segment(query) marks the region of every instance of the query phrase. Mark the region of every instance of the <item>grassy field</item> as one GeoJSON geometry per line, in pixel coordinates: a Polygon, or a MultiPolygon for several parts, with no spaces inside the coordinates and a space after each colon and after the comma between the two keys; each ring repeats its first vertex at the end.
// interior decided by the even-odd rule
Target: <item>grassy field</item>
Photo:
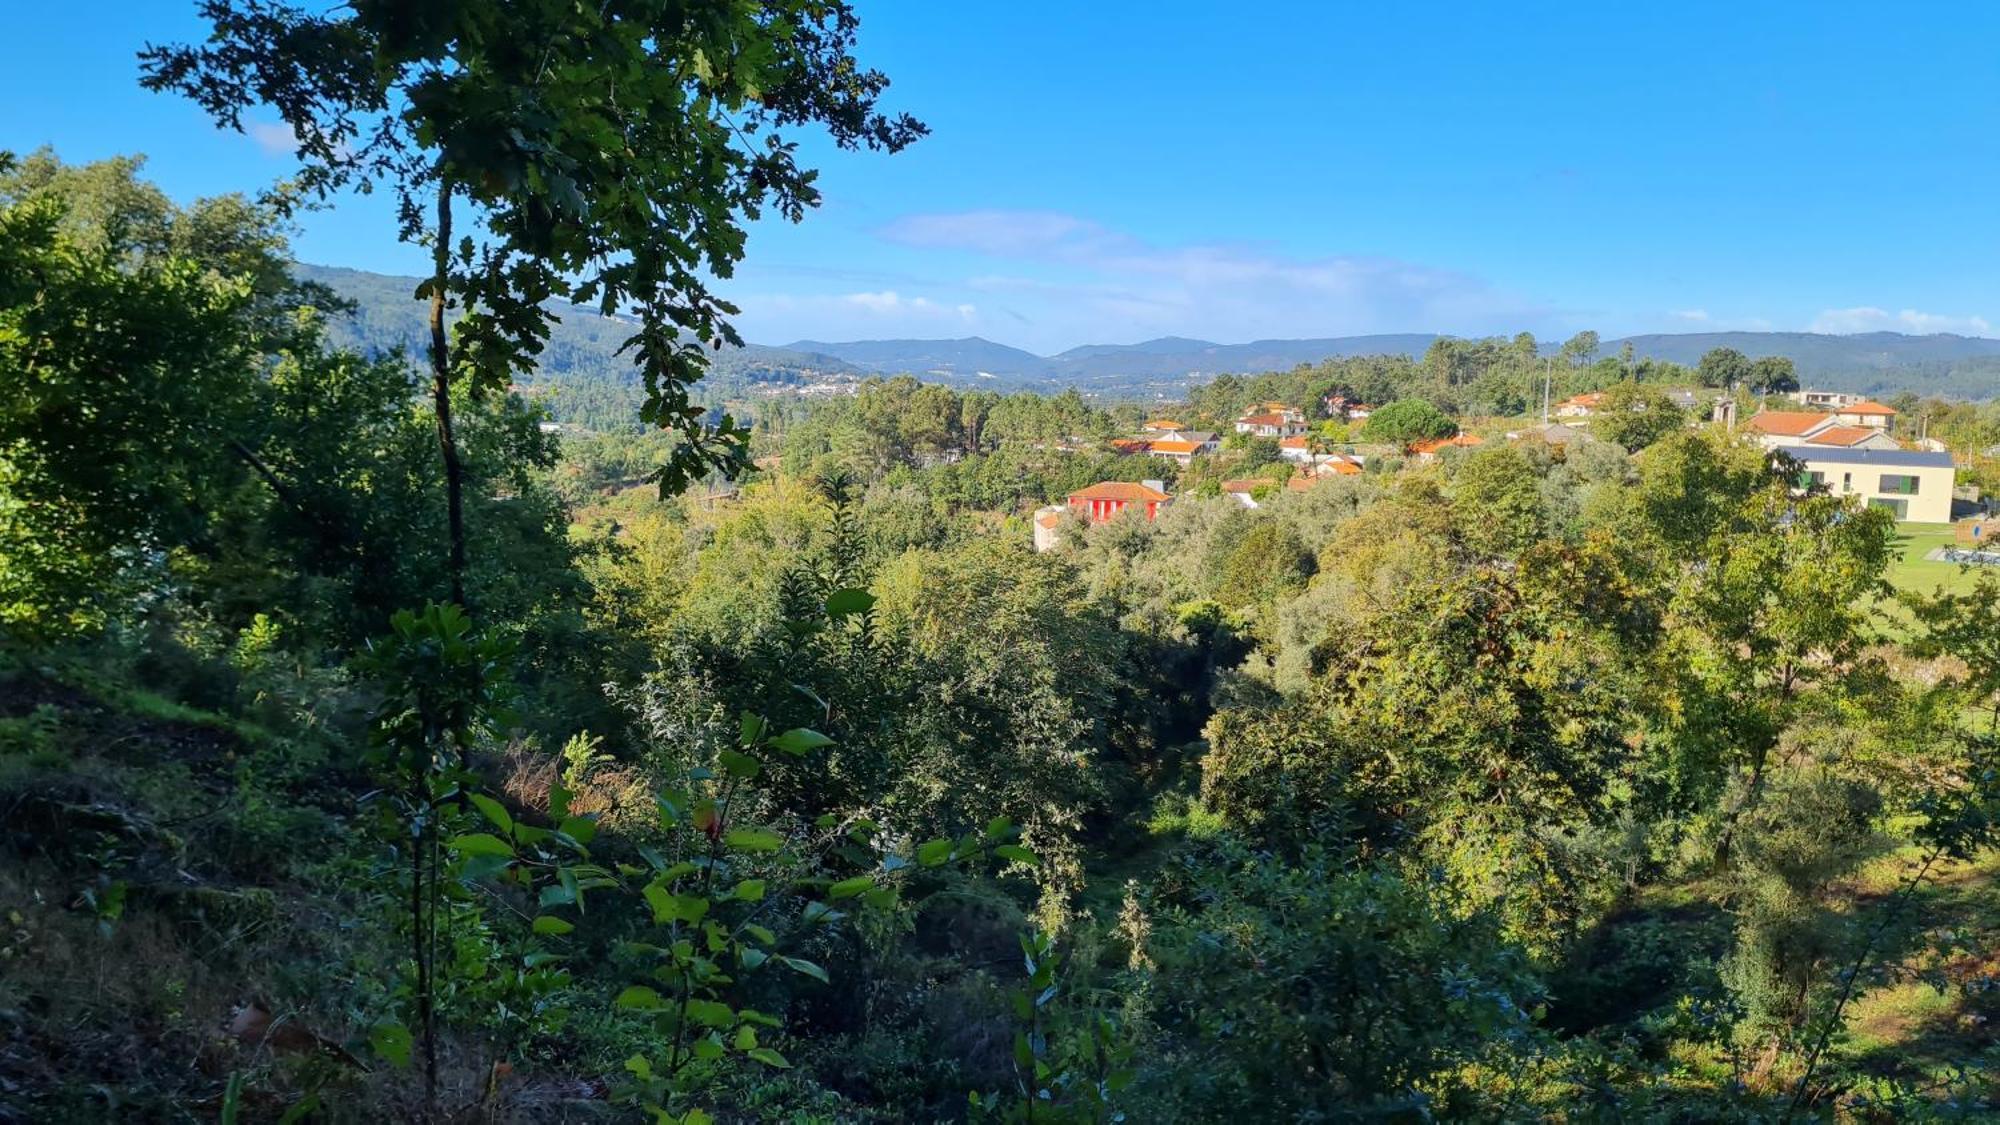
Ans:
{"type": "Polygon", "coordinates": [[[1970,589],[1976,576],[1975,570],[1952,563],[1926,560],[1925,555],[1934,549],[1953,545],[1953,531],[1950,524],[1899,524],[1898,559],[1890,566],[1888,578],[1898,590],[1931,593],[1939,586],[1954,592],[1970,589]]]}

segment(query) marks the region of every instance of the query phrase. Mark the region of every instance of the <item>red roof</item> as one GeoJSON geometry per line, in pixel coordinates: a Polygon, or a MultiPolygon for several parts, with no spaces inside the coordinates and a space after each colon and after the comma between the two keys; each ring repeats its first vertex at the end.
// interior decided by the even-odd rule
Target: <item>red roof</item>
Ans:
{"type": "Polygon", "coordinates": [[[1155,444],[1149,439],[1112,439],[1109,444],[1115,452],[1124,453],[1136,453],[1148,451],[1155,444]]]}
{"type": "Polygon", "coordinates": [[[1317,478],[1305,477],[1294,477],[1287,480],[1286,484],[1287,490],[1298,492],[1308,491],[1318,483],[1317,478]]]}
{"type": "Polygon", "coordinates": [[[1279,439],[1281,448],[1294,449],[1307,449],[1309,440],[1306,436],[1292,436],[1279,439]]]}
{"type": "Polygon", "coordinates": [[[1049,512],[1037,516],[1035,521],[1037,525],[1045,529],[1053,530],[1060,524],[1060,517],[1057,513],[1049,512]]]}
{"type": "Polygon", "coordinates": [[[1068,497],[1071,502],[1095,500],[1105,500],[1131,502],[1162,501],[1169,499],[1168,494],[1142,484],[1127,482],[1108,481],[1098,483],[1073,493],[1068,497]]]}
{"type": "Polygon", "coordinates": [[[1838,413],[1862,415],[1867,416],[1886,416],[1893,417],[1897,413],[1894,409],[1873,400],[1868,400],[1839,409],[1838,413]]]}
{"type": "Polygon", "coordinates": [[[1337,458],[1321,464],[1318,468],[1322,475],[1329,473],[1340,475],[1358,475],[1362,473],[1362,469],[1352,461],[1344,458],[1337,458]]]}
{"type": "Polygon", "coordinates": [[[1883,433],[1881,429],[1868,426],[1831,426],[1812,434],[1807,440],[1808,444],[1850,447],[1883,433]]]}
{"type": "Polygon", "coordinates": [[[1831,416],[1824,413],[1781,411],[1767,411],[1759,413],[1748,420],[1746,427],[1776,436],[1802,436],[1831,422],[1831,416]]]}
{"type": "Polygon", "coordinates": [[[1228,493],[1249,493],[1258,487],[1272,483],[1268,480],[1258,479],[1234,479],[1223,481],[1220,486],[1221,490],[1228,493]]]}
{"type": "Polygon", "coordinates": [[[1283,415],[1274,413],[1266,413],[1245,416],[1241,419],[1242,423],[1255,426],[1271,426],[1275,427],[1285,425],[1288,421],[1283,415]]]}
{"type": "Polygon", "coordinates": [[[1149,452],[1157,452],[1178,454],[1183,453],[1191,454],[1200,451],[1202,447],[1201,443],[1180,439],[1160,439],[1147,443],[1149,452]]]}
{"type": "Polygon", "coordinates": [[[1601,403],[1606,397],[1603,392],[1588,392],[1575,395],[1568,399],[1563,405],[1595,406],[1601,403]]]}

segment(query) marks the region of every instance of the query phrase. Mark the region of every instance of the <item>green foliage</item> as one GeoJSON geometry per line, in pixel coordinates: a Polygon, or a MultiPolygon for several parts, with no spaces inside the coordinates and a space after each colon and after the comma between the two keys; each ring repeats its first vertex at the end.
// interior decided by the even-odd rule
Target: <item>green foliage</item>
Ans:
{"type": "MultiPolygon", "coordinates": [[[[251,295],[244,281],[211,274],[188,258],[127,260],[141,248],[122,244],[86,245],[64,231],[65,208],[59,198],[0,187],[0,379],[8,389],[0,397],[0,629],[53,638],[104,624],[115,588],[155,553],[203,533],[226,473],[231,428],[251,402],[251,343],[244,319],[251,295]]],[[[0,153],[0,176],[10,162],[0,153]]]]}
{"type": "Polygon", "coordinates": [[[1473,549],[1489,557],[1509,557],[1544,537],[1546,532],[1539,477],[1529,459],[1514,445],[1478,450],[1456,466],[1451,489],[1452,510],[1464,538],[1473,549]]]}
{"type": "Polygon", "coordinates": [[[756,143],[749,136],[789,125],[818,123],[838,146],[898,150],[924,134],[920,123],[874,110],[887,79],[851,57],[856,20],[846,4],[705,4],[699,14],[552,4],[466,3],[413,18],[396,7],[364,6],[322,14],[230,0],[207,0],[201,11],[214,30],[204,46],[149,47],[142,55],[147,87],[186,93],[224,125],[237,128],[250,105],[272,104],[297,138],[301,187],[311,195],[384,180],[397,195],[405,240],[438,240],[438,272],[417,295],[459,303],[458,356],[476,391],[494,392],[532,365],[548,338],[556,298],[629,313],[640,327],[627,341],[644,387],[643,419],[680,437],[658,477],[666,489],[738,460],[746,434],[726,416],[712,428],[687,392],[705,368],[708,345],[741,342],[726,318],[736,310],[710,293],[708,278],[729,276],[744,252],[745,224],[768,208],[795,221],[820,198],[792,145],[774,131],[756,143]],[[451,202],[461,196],[482,229],[477,240],[451,241],[451,202]]]}
{"type": "Polygon", "coordinates": [[[1291,864],[1227,844],[1170,876],[1145,901],[1151,931],[1143,952],[1156,967],[1143,973],[1148,1015],[1166,1041],[1166,1057],[1141,1080],[1136,1111],[1160,1119],[1288,1119],[1333,1108],[1358,1116],[1413,1113],[1428,1100],[1423,1090],[1437,1073],[1528,1032],[1539,995],[1526,963],[1501,943],[1489,917],[1460,913],[1438,890],[1379,871],[1350,869],[1320,848],[1310,846],[1291,864]]]}
{"type": "Polygon", "coordinates": [[[1631,452],[1637,452],[1686,427],[1686,419],[1682,410],[1660,389],[1633,382],[1624,382],[1609,388],[1593,420],[1593,432],[1604,440],[1615,442],[1631,452]]]}
{"type": "Polygon", "coordinates": [[[1447,437],[1457,432],[1457,425],[1433,404],[1421,399],[1405,399],[1382,407],[1371,414],[1362,429],[1363,439],[1400,446],[1407,446],[1421,440],[1447,437]]]}

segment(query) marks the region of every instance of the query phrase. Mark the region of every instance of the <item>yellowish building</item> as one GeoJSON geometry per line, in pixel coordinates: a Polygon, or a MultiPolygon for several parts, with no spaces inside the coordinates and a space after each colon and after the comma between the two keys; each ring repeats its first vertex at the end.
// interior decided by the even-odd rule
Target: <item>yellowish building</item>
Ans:
{"type": "Polygon", "coordinates": [[[1950,453],[1799,445],[1786,447],[1783,451],[1803,463],[1803,481],[1825,485],[1833,496],[1860,496],[1868,506],[1887,508],[1899,522],[1950,523],[1955,473],[1950,453]]]}

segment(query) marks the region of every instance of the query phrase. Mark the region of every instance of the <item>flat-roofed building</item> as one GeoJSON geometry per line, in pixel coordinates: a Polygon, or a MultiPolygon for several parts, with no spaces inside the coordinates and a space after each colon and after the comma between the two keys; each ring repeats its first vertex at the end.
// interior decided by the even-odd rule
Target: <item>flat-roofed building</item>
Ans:
{"type": "Polygon", "coordinates": [[[1801,484],[1823,484],[1834,496],[1859,496],[1868,506],[1888,509],[1899,522],[1950,523],[1956,469],[1949,453],[1801,445],[1785,447],[1784,452],[1802,462],[1801,484]]]}

